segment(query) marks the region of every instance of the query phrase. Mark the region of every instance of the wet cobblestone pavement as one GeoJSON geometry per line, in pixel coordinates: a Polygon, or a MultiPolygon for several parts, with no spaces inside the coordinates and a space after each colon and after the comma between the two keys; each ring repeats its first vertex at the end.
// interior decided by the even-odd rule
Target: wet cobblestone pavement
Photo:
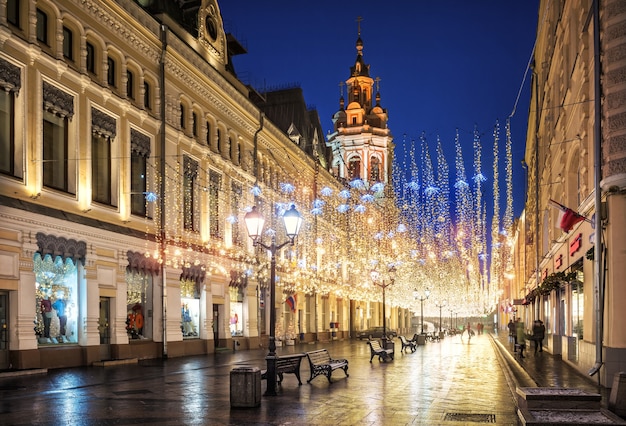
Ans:
{"type": "MultiPolygon", "coordinates": [[[[402,354],[397,340],[395,361],[384,363],[375,358],[370,364],[370,351],[365,341],[350,340],[278,348],[279,355],[327,348],[333,358],[347,358],[349,362],[349,378],[340,370],[334,371],[332,385],[321,375],[308,384],[309,364],[304,358],[301,368],[302,387],[292,373],[285,376],[278,396],[262,396],[260,406],[253,408],[230,408],[230,371],[244,365],[265,368],[266,349],[235,352],[229,351],[203,356],[141,361],[137,364],[53,370],[44,375],[0,378],[0,423],[8,425],[129,425],[133,424],[192,425],[472,425],[484,424],[517,425],[514,391],[519,379],[529,381],[519,386],[531,385],[530,375],[523,372],[512,374],[518,367],[502,338],[481,335],[473,338],[470,343],[458,336],[447,337],[440,342],[430,342],[414,351],[402,354]]],[[[544,373],[544,381],[560,385],[557,378],[544,373]]]]}
{"type": "Polygon", "coordinates": [[[572,388],[594,393],[598,393],[602,395],[602,406],[606,407],[608,400],[610,389],[604,388],[597,384],[597,376],[593,377],[586,376],[575,369],[562,360],[560,355],[556,356],[545,350],[541,352],[534,353],[534,348],[532,343],[527,345],[527,349],[525,352],[525,358],[521,359],[513,353],[514,345],[503,333],[498,336],[494,336],[495,342],[500,349],[508,359],[509,364],[512,363],[519,365],[532,380],[533,384],[529,386],[546,387],[572,388]]]}

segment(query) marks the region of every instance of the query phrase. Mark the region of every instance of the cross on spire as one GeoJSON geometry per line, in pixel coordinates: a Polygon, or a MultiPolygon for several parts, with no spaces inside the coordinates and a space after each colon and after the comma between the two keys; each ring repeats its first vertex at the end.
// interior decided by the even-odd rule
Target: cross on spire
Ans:
{"type": "Polygon", "coordinates": [[[374,80],[375,80],[376,84],[376,88],[377,92],[380,91],[380,84],[381,78],[377,76],[374,80]]]}
{"type": "Polygon", "coordinates": [[[361,28],[360,24],[363,19],[361,16],[358,16],[356,20],[357,23],[358,33],[359,38],[361,34],[361,28]]]}
{"type": "Polygon", "coordinates": [[[342,80],[339,84],[340,90],[340,96],[343,96],[343,89],[344,83],[342,80]]]}

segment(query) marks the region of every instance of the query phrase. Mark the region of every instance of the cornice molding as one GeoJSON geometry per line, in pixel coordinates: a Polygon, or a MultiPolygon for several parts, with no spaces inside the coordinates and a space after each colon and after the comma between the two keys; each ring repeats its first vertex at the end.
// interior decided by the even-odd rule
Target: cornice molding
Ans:
{"type": "MultiPolygon", "coordinates": [[[[131,47],[132,51],[150,60],[153,64],[158,65],[160,60],[160,46],[152,45],[139,37],[136,31],[137,26],[135,22],[125,22],[117,15],[113,14],[111,10],[102,7],[104,3],[100,1],[84,0],[79,0],[77,3],[82,7],[84,11],[94,18],[94,20],[109,28],[112,33],[118,35],[121,40],[126,40],[131,47]]],[[[141,10],[138,6],[129,2],[123,1],[123,7],[129,14],[151,32],[158,40],[159,28],[158,23],[149,15],[141,10]],[[143,13],[133,13],[137,9],[143,13]]]]}
{"type": "MultiPolygon", "coordinates": [[[[196,97],[208,102],[220,112],[222,117],[227,119],[241,130],[246,132],[246,136],[251,137],[256,130],[254,123],[244,120],[236,111],[233,105],[228,105],[225,103],[198,78],[189,72],[189,70],[195,68],[201,71],[206,71],[206,75],[216,83],[220,80],[224,80],[222,76],[204,62],[190,60],[191,67],[184,67],[175,59],[170,57],[166,61],[166,70],[174,76],[177,80],[185,85],[196,97]]],[[[230,98],[237,102],[236,107],[241,108],[242,106],[252,115],[258,115],[258,111],[251,106],[253,105],[228,83],[224,82],[217,87],[224,92],[224,98],[230,98]]],[[[188,59],[183,56],[180,58],[188,59]]]]}

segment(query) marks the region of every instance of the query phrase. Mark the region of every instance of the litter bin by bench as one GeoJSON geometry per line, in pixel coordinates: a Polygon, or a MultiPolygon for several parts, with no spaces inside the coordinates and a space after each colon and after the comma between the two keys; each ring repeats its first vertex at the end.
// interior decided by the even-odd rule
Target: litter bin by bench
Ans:
{"type": "Polygon", "coordinates": [[[391,349],[395,356],[395,342],[392,340],[386,340],[384,349],[391,349]]]}
{"type": "Polygon", "coordinates": [[[260,405],[261,401],[261,370],[255,367],[239,367],[232,370],[230,374],[230,397],[231,407],[237,408],[246,407],[256,407],[260,405]]]}

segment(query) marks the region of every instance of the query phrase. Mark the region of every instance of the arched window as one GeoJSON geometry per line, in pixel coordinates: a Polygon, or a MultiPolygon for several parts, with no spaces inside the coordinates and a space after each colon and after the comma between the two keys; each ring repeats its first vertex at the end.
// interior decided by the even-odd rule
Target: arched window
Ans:
{"type": "Polygon", "coordinates": [[[361,176],[360,172],[361,170],[361,160],[358,156],[354,156],[349,160],[348,171],[348,177],[351,181],[353,179],[360,178],[361,176]]]}
{"type": "Polygon", "coordinates": [[[381,174],[380,165],[380,161],[378,157],[372,156],[370,159],[370,173],[369,180],[372,182],[378,182],[382,179],[380,179],[381,174]]]}

